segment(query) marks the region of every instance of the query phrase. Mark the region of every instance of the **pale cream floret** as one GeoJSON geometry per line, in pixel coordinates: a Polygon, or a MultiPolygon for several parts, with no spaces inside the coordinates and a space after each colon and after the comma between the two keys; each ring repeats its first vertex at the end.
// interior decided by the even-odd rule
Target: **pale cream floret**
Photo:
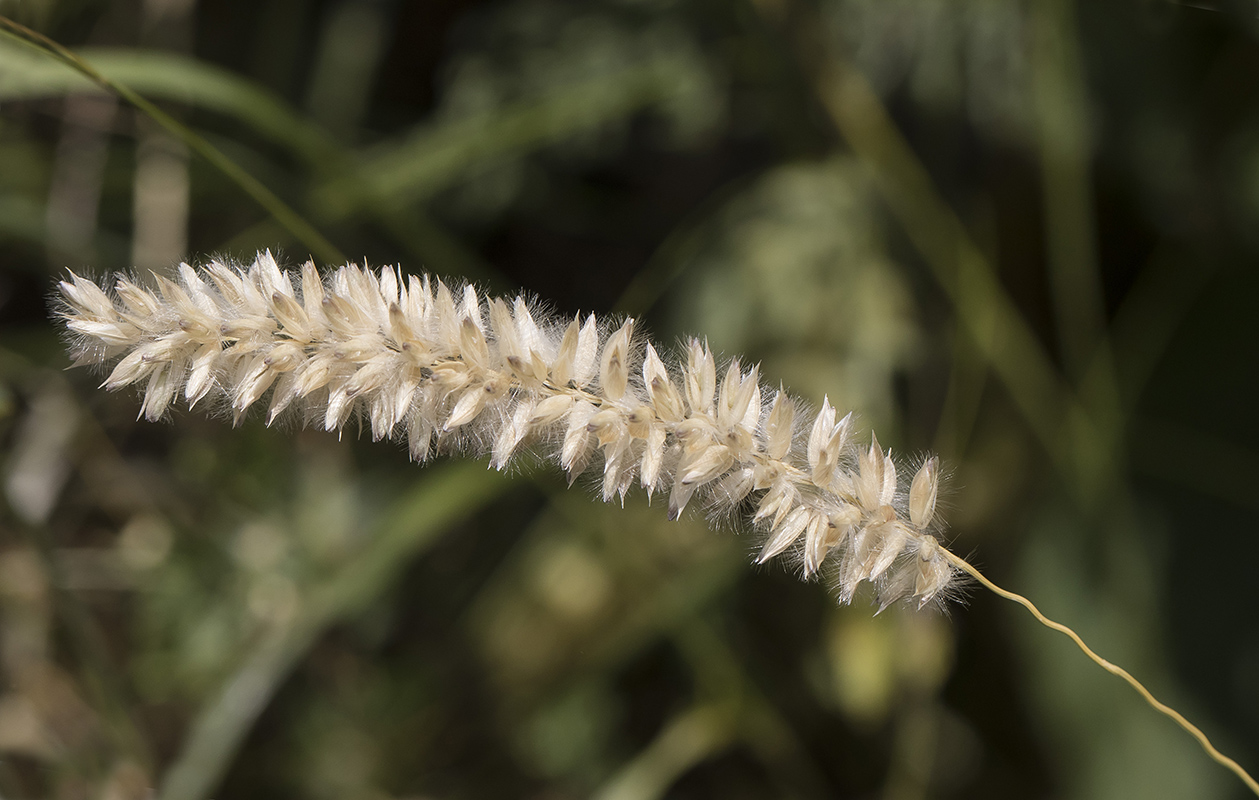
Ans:
{"type": "Polygon", "coordinates": [[[637,342],[633,319],[604,335],[594,315],[561,321],[541,314],[523,298],[482,298],[472,285],[452,288],[439,280],[346,266],[323,278],[310,262],[297,275],[284,272],[266,252],[243,270],[215,262],[198,271],[182,263],[177,282],[158,277],[156,292],[119,277],[110,293],[76,274],[61,284],[66,325],[78,338],[77,363],[118,361],[104,385],[111,390],[138,383],[145,388],[141,414],[156,420],[180,394],[190,407],[209,397],[222,397],[237,420],[269,394],[267,424],[291,407],[337,431],[355,416],[368,418],[374,439],[404,434],[412,457],[423,462],[436,450],[484,453],[495,469],[504,469],[521,446],[532,443],[552,455],[573,481],[601,453],[603,499],[622,498],[635,482],[651,493],[667,490],[670,517],[677,518],[697,495],[715,507],[750,511],[751,524],[767,534],[757,562],[790,553],[808,577],[835,562],[840,600],[849,601],[861,583],[873,583],[883,605],[908,597],[921,606],[945,595],[957,574],[932,532],[940,471],[934,457],[922,463],[907,492],[898,492],[897,466],[873,437],[868,448],[854,447],[852,414],[840,418],[827,399],[809,423],[801,419],[801,405],[781,389],[770,393],[761,386],[758,369],[732,361],[719,372],[713,352],[697,338],[687,341],[682,364],[670,367],[652,344],[637,342]]]}

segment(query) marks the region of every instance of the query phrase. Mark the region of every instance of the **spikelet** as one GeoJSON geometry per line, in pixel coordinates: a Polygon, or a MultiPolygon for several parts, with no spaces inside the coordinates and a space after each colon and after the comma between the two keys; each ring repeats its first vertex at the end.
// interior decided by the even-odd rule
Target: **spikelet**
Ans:
{"type": "Polygon", "coordinates": [[[75,363],[116,364],[102,385],[111,391],[135,384],[144,390],[140,415],[155,421],[180,397],[190,408],[211,397],[224,401],[237,421],[254,406],[265,402],[267,425],[289,410],[334,432],[353,418],[368,419],[373,438],[404,438],[413,459],[424,462],[437,450],[482,453],[501,471],[527,443],[546,448],[572,481],[601,459],[603,500],[622,499],[633,486],[668,494],[668,515],[674,520],[698,497],[717,510],[746,511],[764,538],[757,563],[785,555],[800,565],[806,579],[833,564],[840,601],[850,602],[861,583],[872,583],[882,606],[906,599],[920,607],[945,598],[959,577],[935,535],[939,463],[927,458],[903,491],[895,461],[872,436],[868,448],[854,444],[852,414],[840,418],[827,398],[812,419],[801,401],[761,386],[758,370],[734,360],[720,368],[708,345],[697,339],[687,341],[681,363],[670,366],[650,343],[639,342],[632,318],[610,332],[591,315],[564,321],[547,316],[524,299],[482,298],[472,286],[349,265],[322,278],[310,262],[297,275],[282,271],[268,252],[244,268],[213,261],[199,271],[181,263],[177,282],[158,277],[155,291],[117,277],[111,292],[76,274],[59,285],[65,303],[59,314],[74,337],[75,363]]]}

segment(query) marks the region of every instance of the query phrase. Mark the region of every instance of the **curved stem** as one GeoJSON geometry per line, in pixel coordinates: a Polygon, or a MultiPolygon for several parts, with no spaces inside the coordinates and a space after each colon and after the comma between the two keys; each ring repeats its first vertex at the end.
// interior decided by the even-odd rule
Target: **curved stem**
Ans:
{"type": "Polygon", "coordinates": [[[1203,731],[1189,721],[1179,712],[1158,700],[1146,687],[1126,670],[1100,656],[1090,648],[1074,630],[1067,626],[1048,618],[1026,597],[999,587],[966,560],[947,550],[941,549],[945,556],[954,566],[964,571],[987,589],[1004,598],[1024,606],[1042,625],[1065,635],[1092,661],[1107,671],[1121,678],[1134,688],[1151,707],[1170,718],[1195,739],[1211,758],[1237,775],[1253,793],[1259,796],[1259,783],[1236,761],[1220,752],[1210,741],[1203,731]]]}

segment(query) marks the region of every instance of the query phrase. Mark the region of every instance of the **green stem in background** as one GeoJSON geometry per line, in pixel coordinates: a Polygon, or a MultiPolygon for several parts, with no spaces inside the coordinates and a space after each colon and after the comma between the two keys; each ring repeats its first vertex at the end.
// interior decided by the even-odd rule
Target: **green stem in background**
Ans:
{"type": "Polygon", "coordinates": [[[104,89],[118,96],[151,118],[234,182],[270,214],[318,258],[331,263],[345,263],[346,257],[297,212],[254,177],[199,135],[123,84],[108,79],[86,61],[64,46],[6,17],[0,16],[0,33],[40,51],[76,70],[104,89]]]}
{"type": "Polygon", "coordinates": [[[701,763],[742,742],[773,772],[778,773],[781,796],[823,796],[821,773],[787,723],[741,667],[738,658],[712,624],[696,615],[677,625],[670,636],[692,671],[698,697],[691,706],[672,717],[645,748],[619,768],[593,796],[599,800],[654,800],[664,796],[682,775],[701,763]]]}
{"type": "MultiPolygon", "coordinates": [[[[359,169],[355,159],[322,128],[297,112],[282,98],[240,76],[196,59],[171,53],[114,48],[82,48],[77,54],[98,72],[149,97],[173,101],[220,114],[282,148],[308,168],[317,181],[353,180],[359,169]]],[[[374,213],[373,220],[417,261],[443,273],[455,273],[506,290],[498,273],[416,207],[377,208],[370,203],[357,211],[365,216],[374,213]]],[[[61,70],[62,62],[29,59],[29,63],[20,63],[11,55],[0,61],[0,72],[11,69],[0,84],[0,102],[63,95],[102,88],[73,68],[61,70]]],[[[233,253],[274,247],[286,233],[273,217],[265,217],[213,249],[233,253]]],[[[42,222],[25,226],[11,221],[12,214],[0,213],[0,224],[24,237],[42,228],[42,222]]],[[[362,184],[357,191],[365,201],[371,201],[370,189],[362,184]]],[[[321,208],[310,210],[318,220],[321,208]]]]}
{"type": "MultiPolygon", "coordinates": [[[[308,194],[310,216],[317,221],[337,223],[360,217],[369,221],[430,268],[447,273],[458,273],[505,291],[509,289],[498,272],[438,225],[418,204],[482,167],[515,159],[579,132],[592,130],[668,100],[676,92],[674,60],[660,56],[610,74],[586,78],[483,114],[424,125],[399,139],[375,147],[360,155],[351,155],[325,131],[274,94],[237,75],[207,63],[176,54],[115,48],[86,48],[67,57],[46,42],[17,41],[70,67],[72,72],[39,68],[36,60],[2,80],[2,98],[19,99],[60,95],[98,87],[114,95],[117,87],[138,87],[145,95],[193,105],[224,115],[285,149],[309,168],[316,181],[308,194]]],[[[222,246],[229,251],[275,246],[275,222],[297,234],[278,212],[275,220],[264,219],[222,246]]],[[[331,263],[346,259],[325,257],[331,263]]]]}
{"type": "Polygon", "coordinates": [[[696,694],[711,707],[732,709],[736,714],[731,721],[738,741],[745,745],[777,779],[776,795],[787,797],[822,797],[826,795],[824,773],[786,720],[745,669],[741,658],[711,620],[697,614],[683,620],[674,629],[671,638],[693,674],[696,694]]]}
{"type": "MultiPolygon", "coordinates": [[[[1062,423],[1084,412],[1060,379],[1048,357],[1001,286],[990,263],[941,196],[869,84],[856,71],[832,57],[833,64],[817,76],[818,95],[837,129],[860,159],[873,167],[874,179],[894,215],[932,271],[957,311],[958,318],[1007,391],[1065,480],[1076,474],[1068,440],[1062,438],[1062,423]]],[[[1086,490],[1072,482],[1071,487],[1078,495],[1086,490]]]]}
{"type": "Polygon", "coordinates": [[[701,762],[725,749],[733,740],[735,708],[719,704],[696,704],[674,716],[650,744],[612,777],[610,781],[592,796],[598,800],[655,800],[665,795],[671,785],[683,774],[701,762]]]}
{"type": "Polygon", "coordinates": [[[366,549],[326,582],[312,590],[294,622],[267,633],[193,723],[188,739],[161,783],[159,800],[203,800],[218,786],[259,715],[299,660],[330,626],[361,612],[395,582],[403,570],[453,526],[510,488],[511,482],[473,462],[461,462],[428,469],[417,487],[399,498],[378,529],[368,536],[366,549]]]}
{"type": "MultiPolygon", "coordinates": [[[[833,53],[826,67],[816,74],[818,94],[837,129],[860,158],[871,165],[888,204],[954,304],[959,317],[1055,463],[1064,480],[1087,507],[1098,489],[1087,484],[1097,474],[1080,462],[1096,456],[1096,448],[1113,446],[1114,441],[1088,444],[1096,424],[1075,394],[1062,382],[1044,350],[998,282],[994,270],[937,189],[866,79],[833,53]]],[[[1195,738],[1211,758],[1233,772],[1258,796],[1259,785],[1237,762],[1219,752],[1202,732],[1178,712],[1159,701],[1128,672],[1094,653],[1073,630],[1044,616],[1029,599],[998,587],[962,558],[949,551],[947,558],[986,588],[1027,608],[1043,625],[1068,636],[1097,665],[1128,682],[1155,709],[1169,717],[1195,738]]],[[[1101,465],[1113,471],[1113,459],[1103,450],[1101,465]]]]}
{"type": "Polygon", "coordinates": [[[1259,797],[1259,783],[1236,761],[1220,752],[1202,731],[1174,709],[1158,700],[1146,687],[1126,670],[1105,659],[1092,650],[1072,628],[1048,618],[1026,597],[1002,588],[991,581],[966,560],[946,550],[946,556],[952,564],[965,572],[987,589],[1003,598],[1022,605],[1044,626],[1067,636],[1088,658],[1108,672],[1122,679],[1135,689],[1151,707],[1170,718],[1195,739],[1212,759],[1236,774],[1255,795],[1259,797]]]}
{"type": "Polygon", "coordinates": [[[1032,4],[1031,91],[1037,113],[1049,280],[1064,370],[1088,415],[1069,414],[1069,423],[1082,429],[1072,438],[1080,485],[1092,491],[1087,497],[1093,507],[1117,481],[1114,460],[1118,455],[1123,423],[1111,343],[1107,330],[1102,284],[1096,253],[1095,211],[1090,172],[1091,152],[1087,86],[1076,34],[1075,0],[1038,0],[1032,4]]]}
{"type": "Polygon", "coordinates": [[[1098,347],[1104,343],[1106,322],[1096,251],[1095,213],[1090,176],[1090,133],[1087,92],[1075,30],[1074,0],[1038,0],[1032,4],[1031,91],[1037,115],[1049,276],[1060,344],[1067,374],[1078,380],[1098,347]]]}
{"type": "MultiPolygon", "coordinates": [[[[985,259],[944,204],[868,85],[850,70],[840,70],[826,77],[822,94],[825,104],[854,148],[888,171],[879,170],[890,204],[903,216],[915,222],[905,228],[935,269],[977,342],[1065,476],[1074,474],[1066,445],[1060,443],[1057,408],[1066,408],[1067,420],[1087,421],[1084,410],[1060,382],[1044,354],[999,287],[985,259]],[[988,326],[995,325],[1002,335],[991,338],[988,326]]],[[[1025,606],[1043,624],[1070,637],[1093,662],[1131,684],[1152,707],[1176,721],[1199,742],[1211,758],[1237,774],[1257,796],[1259,785],[1236,761],[1220,753],[1197,727],[1157,699],[1131,674],[1094,653],[1072,629],[1048,619],[1026,598],[998,587],[965,560],[949,552],[948,559],[994,593],[1025,606]]]]}

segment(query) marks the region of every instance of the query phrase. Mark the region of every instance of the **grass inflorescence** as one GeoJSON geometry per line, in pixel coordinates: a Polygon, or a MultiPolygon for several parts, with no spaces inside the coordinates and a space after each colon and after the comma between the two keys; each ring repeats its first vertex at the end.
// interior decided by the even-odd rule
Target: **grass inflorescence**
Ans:
{"type": "Polygon", "coordinates": [[[765,539],[756,561],[787,555],[807,578],[831,570],[842,602],[849,602],[862,584],[872,584],[882,607],[907,599],[919,607],[947,597],[961,574],[937,539],[938,461],[929,457],[916,464],[912,477],[871,435],[868,446],[856,444],[852,413],[841,417],[826,399],[816,412],[780,388],[763,386],[758,368],[734,359],[720,366],[705,341],[689,339],[676,363],[669,363],[636,330],[633,318],[612,326],[591,315],[567,320],[548,314],[524,297],[484,297],[470,284],[452,286],[433,278],[347,265],[323,276],[310,261],[296,274],[284,271],[267,252],[245,267],[212,261],[199,270],[181,263],[177,282],[157,275],[155,289],[119,275],[108,290],[77,274],[59,285],[78,363],[115,363],[104,387],[143,386],[142,416],[155,421],[181,398],[189,407],[218,400],[238,420],[257,404],[265,405],[267,425],[286,415],[337,432],[353,419],[365,418],[375,439],[404,438],[413,459],[423,462],[436,452],[460,452],[489,457],[492,467],[503,470],[522,447],[532,444],[553,458],[572,481],[600,460],[602,499],[624,498],[632,486],[667,494],[669,518],[677,518],[697,495],[715,509],[743,512],[765,539]]]}

